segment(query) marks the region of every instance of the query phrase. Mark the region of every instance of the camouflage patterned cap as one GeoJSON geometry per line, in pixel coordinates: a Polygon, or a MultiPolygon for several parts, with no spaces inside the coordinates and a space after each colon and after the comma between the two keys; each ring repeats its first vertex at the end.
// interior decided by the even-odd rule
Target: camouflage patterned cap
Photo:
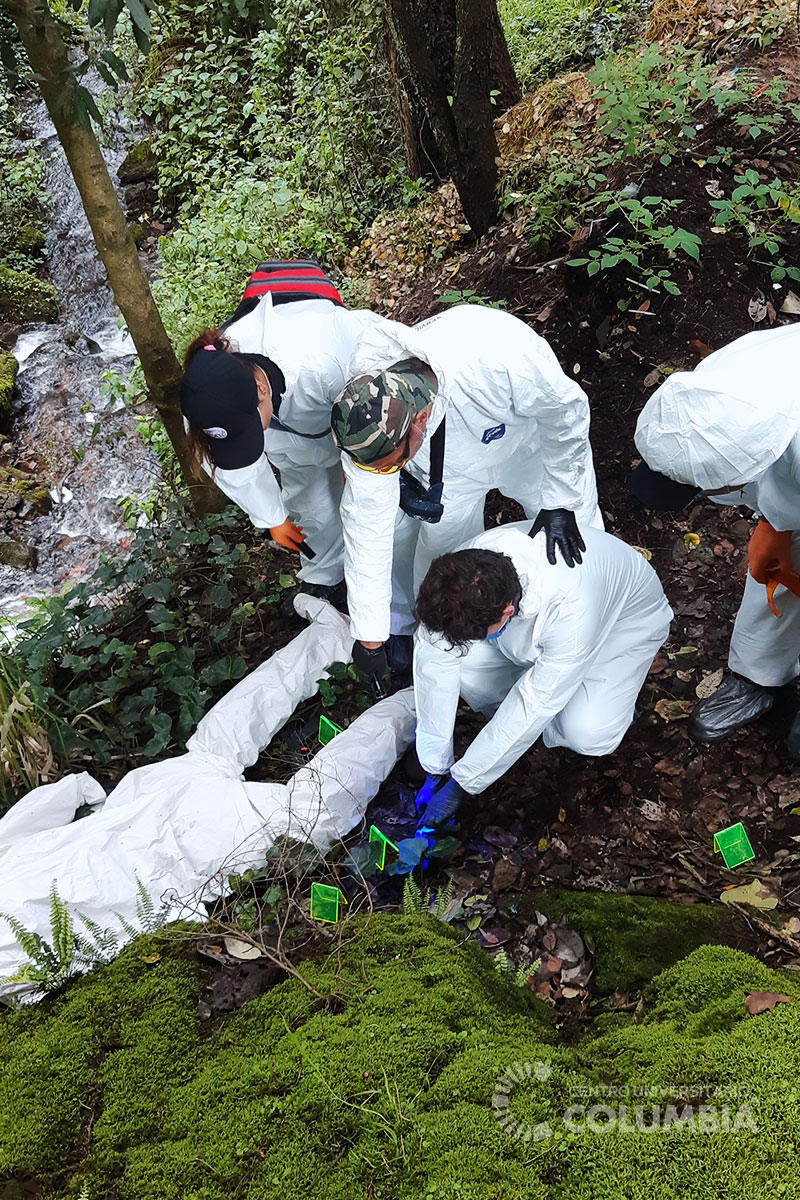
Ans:
{"type": "Polygon", "coordinates": [[[371,464],[393,453],[403,445],[415,415],[431,404],[437,394],[437,387],[429,365],[415,357],[401,361],[378,373],[356,377],[348,383],[332,406],[331,421],[333,435],[338,445],[359,463],[371,464]]]}

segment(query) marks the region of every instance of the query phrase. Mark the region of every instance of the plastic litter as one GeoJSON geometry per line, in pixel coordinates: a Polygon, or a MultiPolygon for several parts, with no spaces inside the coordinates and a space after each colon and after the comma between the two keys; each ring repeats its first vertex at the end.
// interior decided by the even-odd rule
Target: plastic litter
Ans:
{"type": "MultiPolygon", "coordinates": [[[[25,928],[50,941],[50,892],[53,881],[73,916],[80,913],[117,934],[120,946],[128,940],[116,914],[138,928],[136,905],[139,882],[156,905],[169,901],[168,919],[202,920],[202,904],[227,892],[226,875],[260,865],[268,848],[281,835],[312,843],[323,854],[362,821],[366,807],[414,736],[415,715],[412,690],[401,691],[365,712],[284,784],[244,782],[243,770],[256,759],[301,702],[316,694],[317,681],[331,661],[349,661],[352,644],[348,621],[323,600],[299,594],[295,607],[313,622],[292,641],[244,679],[206,714],[187,744],[187,754],[131,771],[103,801],[103,789],[86,773],[31,791],[0,820],[0,912],[15,916],[25,928]],[[72,820],[79,805],[89,803],[95,811],[78,822],[72,820]]],[[[26,960],[7,923],[0,919],[0,980],[16,972],[26,960]]],[[[32,985],[0,982],[0,995],[31,996],[32,985]]]]}
{"type": "Polygon", "coordinates": [[[750,843],[746,832],[742,823],[738,823],[719,832],[714,835],[713,846],[714,852],[721,852],[726,868],[734,868],[755,858],[755,854],[750,843]]]}

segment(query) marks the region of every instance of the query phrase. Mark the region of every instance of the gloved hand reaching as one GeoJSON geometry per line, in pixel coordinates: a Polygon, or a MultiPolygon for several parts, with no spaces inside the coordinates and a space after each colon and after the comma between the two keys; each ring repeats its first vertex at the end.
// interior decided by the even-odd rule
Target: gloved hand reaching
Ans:
{"type": "Polygon", "coordinates": [[[531,538],[544,528],[546,536],[546,551],[548,560],[551,565],[556,565],[556,545],[560,549],[563,559],[569,567],[582,563],[581,552],[585,552],[586,547],[577,525],[575,514],[569,510],[564,509],[546,510],[542,509],[538,514],[529,533],[531,538]]]}
{"type": "Polygon", "coordinates": [[[416,797],[416,805],[421,814],[416,830],[416,836],[430,834],[454,815],[466,794],[457,782],[449,774],[443,775],[429,775],[416,797]]]}
{"type": "Polygon", "coordinates": [[[270,535],[275,542],[282,547],[292,551],[299,551],[305,539],[302,528],[294,524],[287,518],[283,523],[269,529],[270,535]]]}
{"type": "Polygon", "coordinates": [[[749,572],[757,582],[766,585],[768,603],[771,611],[777,617],[782,616],[774,602],[773,596],[778,584],[783,585],[795,594],[800,596],[800,576],[793,568],[791,557],[791,531],[776,531],[767,520],[761,519],[752,534],[748,546],[749,572]]]}
{"type": "Polygon", "coordinates": [[[386,682],[388,667],[385,644],[381,644],[373,648],[366,647],[361,641],[356,641],[353,646],[352,661],[358,672],[376,700],[382,699],[387,695],[386,682]]]}

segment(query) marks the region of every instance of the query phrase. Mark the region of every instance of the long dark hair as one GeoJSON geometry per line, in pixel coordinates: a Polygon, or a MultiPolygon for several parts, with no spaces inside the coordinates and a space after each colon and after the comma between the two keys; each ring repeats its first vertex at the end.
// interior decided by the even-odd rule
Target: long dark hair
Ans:
{"type": "MultiPolygon", "coordinates": [[[[204,463],[210,463],[213,477],[216,469],[211,451],[211,440],[203,429],[188,422],[187,438],[189,450],[189,468],[194,478],[202,480],[204,473],[204,463]]],[[[185,371],[198,352],[208,345],[213,345],[217,351],[231,352],[231,344],[220,330],[205,328],[189,345],[185,353],[183,366],[185,371]]]]}

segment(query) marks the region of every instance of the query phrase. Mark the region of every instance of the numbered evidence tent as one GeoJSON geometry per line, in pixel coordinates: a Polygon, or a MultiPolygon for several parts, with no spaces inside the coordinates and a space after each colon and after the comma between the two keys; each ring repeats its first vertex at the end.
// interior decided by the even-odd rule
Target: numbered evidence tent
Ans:
{"type": "MultiPolygon", "coordinates": [[[[318,753],[285,784],[245,782],[243,775],[301,702],[316,693],[318,681],[332,661],[349,661],[353,644],[348,621],[324,601],[301,594],[295,607],[312,622],[300,635],[245,678],[206,714],[189,740],[186,754],[131,771],[109,795],[85,772],[27,793],[0,821],[0,913],[13,916],[24,928],[50,940],[50,893],[54,881],[68,909],[118,933],[120,945],[127,939],[116,914],[135,927],[140,883],[157,905],[166,897],[170,902],[169,919],[198,919],[198,902],[224,895],[226,875],[262,864],[267,850],[280,835],[312,842],[322,854],[360,822],[367,805],[415,734],[412,689],[397,694],[372,707],[318,753]],[[90,816],[73,821],[80,805],[92,806],[90,816]]],[[[0,981],[15,973],[26,960],[7,921],[0,920],[0,981]]],[[[30,997],[33,989],[25,983],[0,982],[0,996],[30,997]]]]}

